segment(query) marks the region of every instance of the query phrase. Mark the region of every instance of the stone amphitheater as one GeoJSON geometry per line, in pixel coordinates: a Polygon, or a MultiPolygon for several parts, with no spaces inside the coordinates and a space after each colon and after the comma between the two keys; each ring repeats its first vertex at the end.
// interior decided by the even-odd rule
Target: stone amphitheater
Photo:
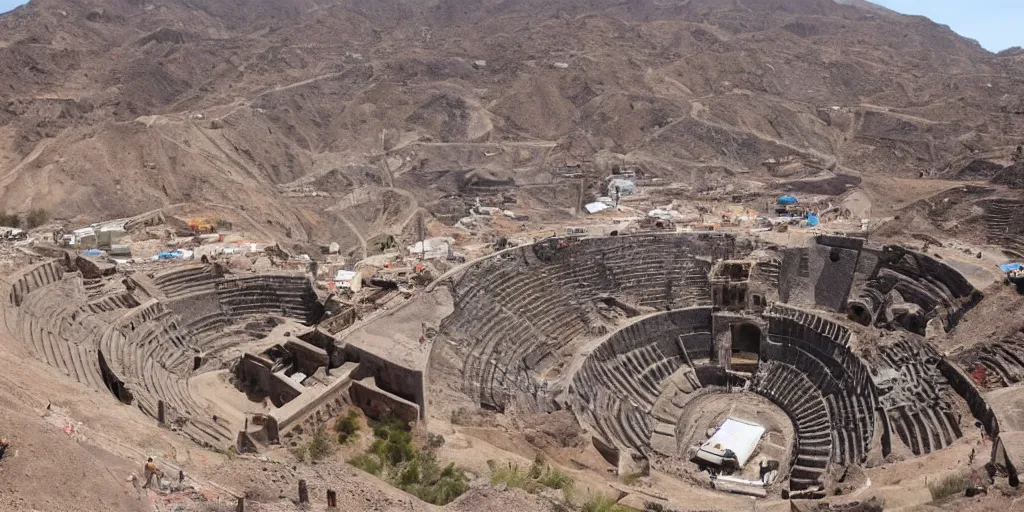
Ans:
{"type": "Polygon", "coordinates": [[[373,414],[389,414],[426,424],[447,422],[458,403],[510,417],[570,411],[612,473],[659,472],[690,485],[763,497],[824,498],[854,469],[932,455],[971,435],[992,439],[991,462],[1015,484],[1020,455],[1016,435],[1024,430],[1016,396],[1024,376],[1024,337],[1018,335],[951,354],[938,353],[931,340],[955,330],[965,314],[985,299],[963,274],[937,258],[896,245],[875,246],[860,238],[817,236],[798,246],[780,246],[717,232],[548,239],[502,251],[453,269],[402,305],[338,327],[325,298],[302,273],[232,274],[215,265],[155,265],[99,277],[73,254],[53,259],[8,279],[9,297],[0,310],[14,350],[43,361],[70,380],[101,391],[207,446],[259,452],[352,403],[373,414]],[[696,453],[726,418],[757,425],[765,429],[747,463],[729,474],[700,461],[696,453]]]}

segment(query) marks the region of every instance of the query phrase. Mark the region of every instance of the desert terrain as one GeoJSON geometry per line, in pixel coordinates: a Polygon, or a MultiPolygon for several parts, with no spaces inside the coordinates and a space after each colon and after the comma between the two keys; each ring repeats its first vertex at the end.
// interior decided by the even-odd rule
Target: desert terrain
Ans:
{"type": "Polygon", "coordinates": [[[1024,377],[1024,282],[1011,267],[1024,259],[1024,50],[994,53],[938,24],[862,2],[824,0],[534,1],[394,0],[166,1],[35,0],[0,17],[0,364],[0,436],[10,444],[0,457],[0,509],[25,511],[428,510],[1016,510],[1021,504],[1017,470],[1024,456],[1020,387],[1024,377]],[[148,457],[159,470],[149,486],[148,457]]]}

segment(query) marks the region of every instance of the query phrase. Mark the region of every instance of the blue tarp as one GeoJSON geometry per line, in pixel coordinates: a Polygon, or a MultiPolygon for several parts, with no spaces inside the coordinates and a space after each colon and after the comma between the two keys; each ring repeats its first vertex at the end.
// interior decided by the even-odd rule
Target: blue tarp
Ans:
{"type": "Polygon", "coordinates": [[[819,224],[819,220],[817,215],[812,213],[807,216],[807,223],[808,227],[813,227],[818,225],[819,224]]]}
{"type": "Polygon", "coordinates": [[[182,258],[183,254],[178,251],[170,251],[166,252],[162,252],[157,255],[157,258],[162,260],[165,259],[177,259],[182,258]]]}
{"type": "Polygon", "coordinates": [[[781,205],[794,205],[798,203],[797,198],[791,195],[785,195],[787,196],[782,196],[778,198],[777,203],[781,205]]]}
{"type": "Polygon", "coordinates": [[[90,250],[83,251],[82,254],[86,256],[98,256],[104,254],[104,252],[98,249],[88,249],[90,250]]]}
{"type": "Polygon", "coordinates": [[[1024,263],[1011,263],[1007,264],[997,265],[1003,272],[1009,272],[1017,270],[1024,268],[1024,263]]]}

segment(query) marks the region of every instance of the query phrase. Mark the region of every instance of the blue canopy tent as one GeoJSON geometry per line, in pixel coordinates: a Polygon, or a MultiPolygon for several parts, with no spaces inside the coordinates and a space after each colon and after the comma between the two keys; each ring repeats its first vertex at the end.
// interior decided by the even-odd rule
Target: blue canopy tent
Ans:
{"type": "Polygon", "coordinates": [[[780,205],[794,205],[798,204],[797,198],[791,195],[786,195],[778,198],[777,203],[780,205]]]}

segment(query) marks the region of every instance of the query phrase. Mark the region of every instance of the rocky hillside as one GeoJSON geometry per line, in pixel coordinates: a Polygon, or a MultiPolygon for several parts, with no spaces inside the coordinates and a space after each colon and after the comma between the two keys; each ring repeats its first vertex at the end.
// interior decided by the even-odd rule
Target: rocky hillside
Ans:
{"type": "MultiPolygon", "coordinates": [[[[1024,74],[1020,52],[993,53],[924,18],[899,15],[868,3],[815,0],[167,0],[33,0],[0,20],[0,200],[10,212],[39,207],[78,221],[139,213],[160,205],[194,203],[232,209],[299,241],[335,239],[354,247],[381,233],[401,231],[420,210],[440,216],[460,208],[450,199],[475,181],[511,180],[517,184],[558,184],[566,165],[580,164],[595,177],[624,162],[646,173],[709,188],[739,178],[763,182],[804,176],[885,174],[951,178],[979,165],[1008,166],[1024,131],[1024,74]]],[[[549,198],[522,192],[520,201],[543,206],[549,198]]]]}

